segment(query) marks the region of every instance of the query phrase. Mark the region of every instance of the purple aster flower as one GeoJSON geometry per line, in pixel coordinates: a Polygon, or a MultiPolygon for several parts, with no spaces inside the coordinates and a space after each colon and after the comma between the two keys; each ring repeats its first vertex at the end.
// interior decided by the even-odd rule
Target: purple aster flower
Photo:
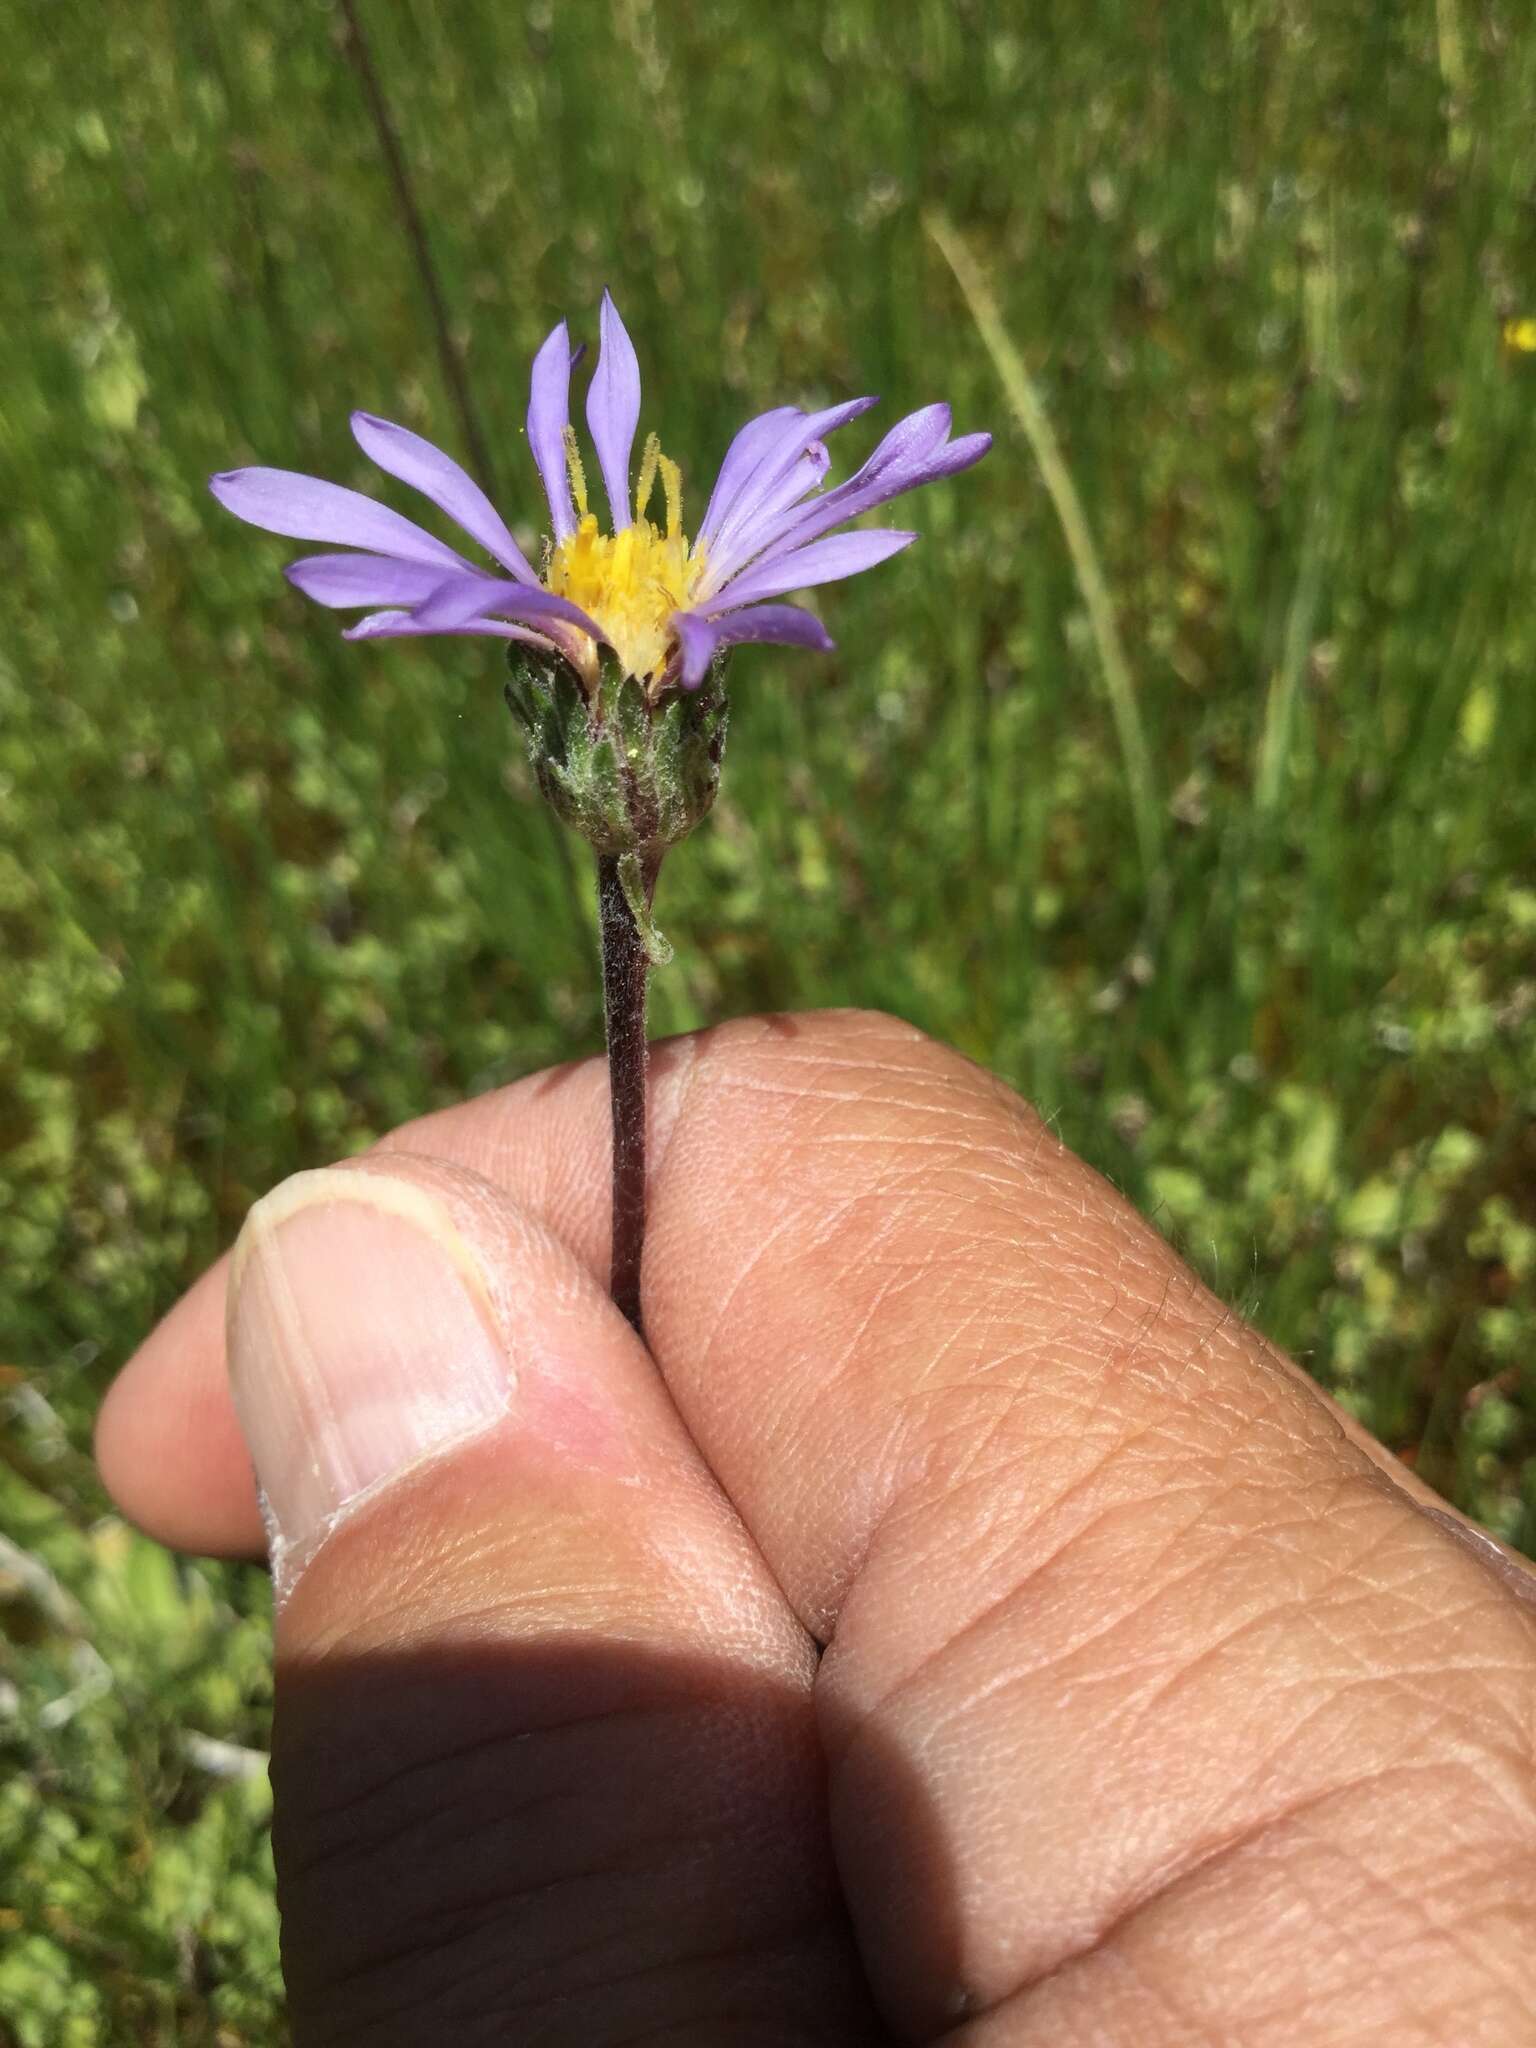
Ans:
{"type": "Polygon", "coordinates": [[[827,436],[877,403],[867,396],[810,414],[790,405],[774,408],[744,425],[729,447],[694,539],[684,533],[680,472],[649,436],[631,494],[631,462],[641,407],[636,352],[607,292],[600,315],[600,353],[585,401],[587,423],[609,512],[608,532],[590,507],[586,473],[568,412],[572,351],[566,323],[558,323],[533,359],[527,435],[548,499],[551,538],[538,574],[483,491],[452,459],[415,433],[361,411],[351,415],[354,437],[377,466],[431,499],[498,566],[489,570],[365,495],[300,473],[257,467],[215,475],[210,490],[236,516],[267,531],[345,549],[304,557],[285,571],[294,585],[323,605],[367,613],[344,634],[350,639],[439,634],[487,635],[559,652],[594,692],[605,646],[654,701],[670,685],[696,690],[717,654],[741,642],[773,642],[826,650],[833,645],[819,619],[782,598],[871,568],[913,541],[914,532],[883,528],[841,531],[851,520],[913,488],[960,472],[991,446],[986,432],[950,439],[950,408],[931,404],[896,424],[853,477],[827,490],[827,436]],[[659,484],[662,524],[648,516],[659,484]]]}
{"type": "Polygon", "coordinates": [[[694,538],[684,533],[680,471],[650,434],[631,480],[642,394],[636,353],[609,294],[603,294],[598,360],[586,396],[586,420],[608,511],[607,531],[590,505],[586,470],[569,414],[573,348],[562,320],[533,359],[526,432],[549,506],[549,536],[538,573],[480,487],[448,456],[411,431],[360,411],[351,416],[356,441],[381,469],[424,494],[496,565],[478,562],[365,495],[304,474],[257,467],[215,475],[210,490],[236,516],[267,531],[341,548],[291,563],[288,578],[322,605],[365,612],[345,638],[480,634],[509,641],[507,696],[543,795],[596,851],[613,1136],[612,1296],[638,1330],[645,1209],[645,1011],[648,968],[670,956],[651,911],[662,858],[706,817],[717,792],[729,710],[718,656],[739,643],[766,642],[830,649],[821,621],[784,597],[873,567],[917,538],[911,530],[850,528],[851,521],[905,492],[970,467],[990,447],[986,432],[951,439],[949,407],[931,404],[897,423],[853,476],[829,489],[827,437],[877,403],[868,396],[814,412],[781,405],[746,423],[729,446],[694,538]]]}

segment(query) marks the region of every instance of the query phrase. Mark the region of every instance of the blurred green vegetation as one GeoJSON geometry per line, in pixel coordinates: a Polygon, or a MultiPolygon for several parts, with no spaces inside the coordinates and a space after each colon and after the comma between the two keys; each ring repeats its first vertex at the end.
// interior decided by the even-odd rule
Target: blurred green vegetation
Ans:
{"type": "MultiPolygon", "coordinates": [[[[610,283],[642,353],[647,411],[699,496],[734,425],[767,403],[883,391],[885,417],[940,395],[1000,444],[979,472],[923,496],[913,554],[826,597],[840,649],[829,661],[744,652],[721,809],[666,871],[661,912],[679,956],[655,988],[659,1032],[770,1005],[865,1003],[895,1009],[1005,1073],[1171,1233],[1208,1277],[1450,1496],[1514,1542],[1536,1549],[1536,1057],[1536,509],[1536,361],[1504,323],[1536,312],[1536,52],[1511,0],[1038,0],[809,0],[486,5],[370,0],[365,11],[511,521],[535,540],[540,501],[520,430],[530,352],[561,311],[586,333],[610,283]],[[1155,760],[1164,909],[1152,914],[1083,596],[1049,502],[950,274],[920,224],[936,204],[969,240],[1049,410],[1101,554],[1155,760]]],[[[207,472],[255,458],[378,489],[345,424],[360,403],[464,449],[427,308],[338,11],[328,0],[170,0],[122,11],[68,1],[11,18],[0,157],[9,221],[0,290],[0,1777],[0,2041],[262,2044],[282,2037],[264,1831],[265,1589],[255,1571],[172,1560],[111,1517],[87,1459],[91,1414],[112,1369],[279,1175],[350,1151],[410,1113],[598,1045],[600,1026],[586,874],[532,799],[485,643],[349,647],[278,576],[290,549],[235,526],[204,494],[207,472]]]]}

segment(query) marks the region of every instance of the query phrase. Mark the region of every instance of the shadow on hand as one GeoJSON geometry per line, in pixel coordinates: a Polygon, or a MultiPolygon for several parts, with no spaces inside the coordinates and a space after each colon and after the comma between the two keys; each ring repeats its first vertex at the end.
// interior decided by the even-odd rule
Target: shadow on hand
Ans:
{"type": "MultiPolygon", "coordinates": [[[[556,2048],[640,2042],[760,2048],[838,2043],[840,2048],[916,2037],[877,2021],[830,1864],[822,1767],[810,1700],[802,1688],[726,1661],[661,1655],[650,1646],[559,1638],[331,1657],[281,1668],[273,1766],[284,1960],[297,2043],[534,2044],[556,2048]]],[[[910,1774],[893,1758],[888,1798],[915,1802],[910,1774]]],[[[939,1919],[950,1909],[937,1893],[923,1910],[939,1919]]],[[[924,1944],[952,1950],[931,1923],[924,1944]]],[[[944,1870],[937,1843],[924,1868],[944,1870]]]]}

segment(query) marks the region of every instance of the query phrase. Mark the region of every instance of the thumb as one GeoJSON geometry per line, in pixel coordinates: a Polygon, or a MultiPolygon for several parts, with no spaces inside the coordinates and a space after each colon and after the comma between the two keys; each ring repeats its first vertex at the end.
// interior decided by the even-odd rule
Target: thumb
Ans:
{"type": "Polygon", "coordinates": [[[398,1155],[290,1180],[253,1210],[236,1251],[229,1300],[230,1381],[266,1509],[278,1595],[274,1837],[295,2040],[384,2044],[515,2039],[593,2047],[638,2039],[845,2042],[870,2038],[862,1992],[830,1876],[809,1699],[814,1655],[746,1534],[698,1456],[639,1341],[565,1246],[481,1180],[445,1164],[398,1155]]]}

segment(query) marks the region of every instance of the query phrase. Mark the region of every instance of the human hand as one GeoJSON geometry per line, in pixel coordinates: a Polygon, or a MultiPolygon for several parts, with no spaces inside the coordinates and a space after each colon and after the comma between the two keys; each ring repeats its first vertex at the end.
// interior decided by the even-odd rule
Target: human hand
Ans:
{"type": "Polygon", "coordinates": [[[607,1231],[605,1078],[599,1062],[539,1077],[409,1126],[360,1162],[292,1180],[254,1210],[237,1250],[225,1370],[225,1265],[206,1276],[125,1369],[101,1417],[100,1462],[126,1512],[177,1547],[254,1552],[263,1543],[245,1441],[271,1504],[280,1554],[274,1829],[293,2025],[299,2043],[784,2044],[948,2041],[962,2048],[1173,2048],[1173,2044],[1505,2048],[1536,2039],[1533,1576],[1428,1496],[1190,1274],[1160,1237],[991,1076],[889,1019],[834,1015],[750,1021],[659,1047],[653,1064],[652,1215],[644,1278],[649,1355],[601,1291],[607,1231]]]}

